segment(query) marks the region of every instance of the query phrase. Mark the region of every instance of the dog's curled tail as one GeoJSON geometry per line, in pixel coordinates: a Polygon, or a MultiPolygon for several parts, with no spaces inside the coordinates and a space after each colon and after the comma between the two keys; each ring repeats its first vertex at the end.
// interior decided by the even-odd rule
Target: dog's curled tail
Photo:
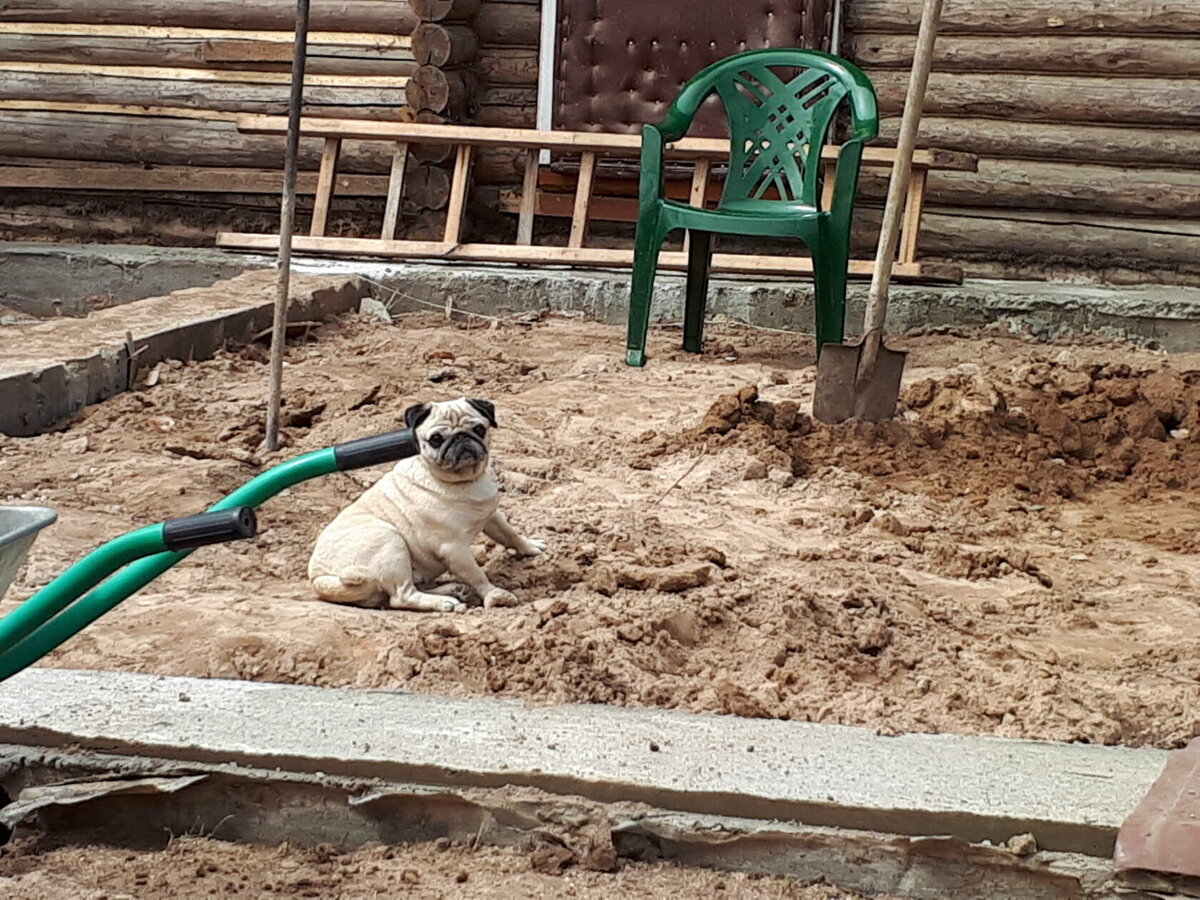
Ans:
{"type": "Polygon", "coordinates": [[[314,577],[311,582],[316,595],[323,600],[344,603],[359,603],[374,596],[378,591],[374,577],[368,568],[353,566],[336,575],[322,575],[314,577]]]}

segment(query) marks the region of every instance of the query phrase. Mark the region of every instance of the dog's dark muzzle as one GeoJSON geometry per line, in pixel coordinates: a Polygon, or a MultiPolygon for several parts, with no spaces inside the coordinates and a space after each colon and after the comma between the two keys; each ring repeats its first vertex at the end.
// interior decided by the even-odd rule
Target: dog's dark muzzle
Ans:
{"type": "Polygon", "coordinates": [[[488,451],[483,441],[471,432],[460,432],[453,435],[442,448],[440,455],[441,465],[451,469],[465,468],[476,465],[486,459],[488,451]]]}

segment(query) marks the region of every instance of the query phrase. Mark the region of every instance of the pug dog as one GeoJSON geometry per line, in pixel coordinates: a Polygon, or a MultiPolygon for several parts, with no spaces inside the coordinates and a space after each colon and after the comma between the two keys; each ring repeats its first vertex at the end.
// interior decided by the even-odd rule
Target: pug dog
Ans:
{"type": "Polygon", "coordinates": [[[316,597],[327,602],[421,611],[461,611],[473,591],[487,608],[517,603],[515,595],[491,583],[476,561],[471,547],[480,532],[522,556],[536,556],[544,551],[546,542],[525,537],[512,527],[498,507],[499,493],[489,465],[490,434],[497,426],[494,404],[486,400],[463,398],[448,402],[418,404],[407,409],[403,418],[418,440],[420,454],[403,460],[326,526],[317,539],[307,572],[316,597]],[[449,571],[453,581],[435,585],[436,580],[449,571]]]}

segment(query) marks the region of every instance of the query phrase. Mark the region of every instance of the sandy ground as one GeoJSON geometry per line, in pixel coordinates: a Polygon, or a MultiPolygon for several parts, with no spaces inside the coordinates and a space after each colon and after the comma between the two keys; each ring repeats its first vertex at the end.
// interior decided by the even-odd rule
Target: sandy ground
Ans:
{"type": "Polygon", "coordinates": [[[137,898],[282,897],[363,900],[384,897],[429,898],[542,898],[557,897],[692,900],[696,898],[789,898],[793,900],[854,900],[860,896],[826,886],[802,885],[790,879],[677,868],[662,864],[627,864],[617,873],[607,874],[572,868],[559,872],[545,860],[517,850],[424,844],[394,847],[373,846],[342,855],[325,849],[262,848],[189,837],[175,840],[166,850],[153,851],[94,846],[82,848],[55,845],[49,840],[28,839],[0,849],[0,894],[8,900],[131,900],[137,898]]]}
{"type": "MultiPolygon", "coordinates": [[[[394,428],[409,402],[466,395],[494,399],[501,425],[494,444],[510,519],[552,545],[548,556],[525,563],[480,543],[488,571],[524,601],[518,608],[435,615],[334,607],[311,601],[303,573],[314,536],[378,471],[333,476],[298,487],[259,510],[264,532],[255,543],[203,550],[65,646],[47,664],[203,676],[665,707],[872,726],[886,732],[935,731],[1172,747],[1196,734],[1200,695],[1200,389],[1196,361],[1116,345],[1046,346],[1004,336],[912,336],[903,415],[887,425],[819,426],[804,414],[815,378],[809,341],[728,326],[710,333],[710,356],[677,352],[678,331],[657,330],[646,370],[624,368],[620,330],[561,316],[486,328],[416,314],[392,326],[351,315],[292,346],[286,375],[287,455],[394,428]]],[[[87,550],[124,529],[201,509],[254,475],[271,457],[261,450],[266,368],[261,346],[199,364],[160,367],[142,389],[88,410],[64,433],[0,441],[0,501],[54,505],[62,519],[39,542],[4,608],[46,582],[87,550]]]]}

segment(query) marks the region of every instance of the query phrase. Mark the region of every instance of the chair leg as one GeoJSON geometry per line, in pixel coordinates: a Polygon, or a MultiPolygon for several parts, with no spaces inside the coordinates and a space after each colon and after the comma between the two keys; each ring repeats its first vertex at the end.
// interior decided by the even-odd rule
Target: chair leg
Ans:
{"type": "Polygon", "coordinates": [[[702,353],[704,320],[711,259],[712,233],[700,231],[689,231],[689,249],[684,320],[683,346],[685,351],[693,353],[702,353]]]}
{"type": "Polygon", "coordinates": [[[845,303],[847,282],[848,254],[840,248],[834,249],[827,246],[814,254],[815,325],[817,353],[820,354],[821,348],[825,343],[841,343],[844,338],[845,303]]]}
{"type": "Polygon", "coordinates": [[[645,366],[645,353],[654,283],[663,237],[660,231],[658,217],[639,219],[635,239],[635,252],[632,279],[627,340],[627,365],[637,367],[645,366]]]}

